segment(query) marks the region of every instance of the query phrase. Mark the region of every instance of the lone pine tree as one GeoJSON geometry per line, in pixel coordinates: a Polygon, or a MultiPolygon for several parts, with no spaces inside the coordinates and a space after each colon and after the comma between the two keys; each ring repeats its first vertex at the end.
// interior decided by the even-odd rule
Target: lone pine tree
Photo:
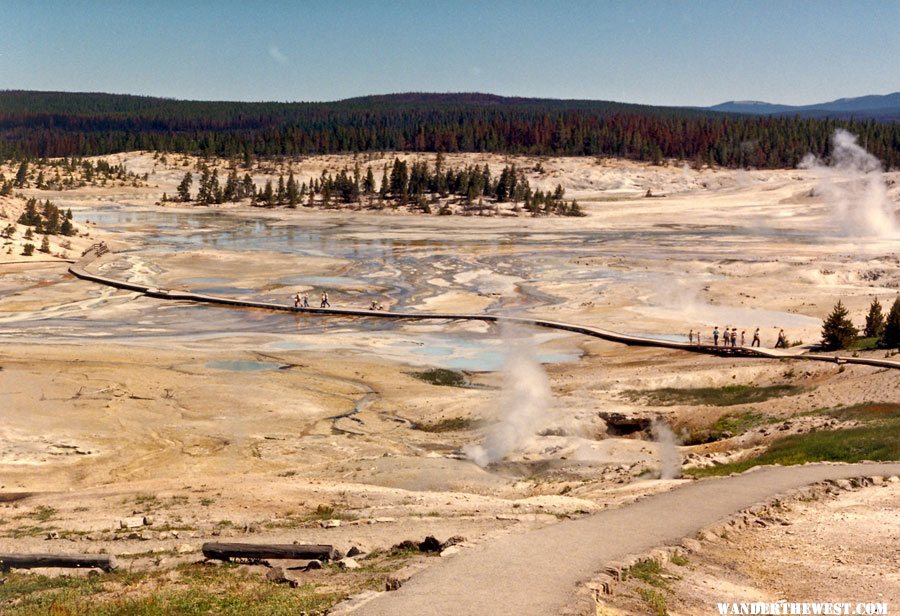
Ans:
{"type": "Polygon", "coordinates": [[[864,330],[864,337],[874,337],[878,338],[882,336],[885,326],[885,319],[880,302],[877,298],[874,298],[870,306],[866,319],[864,330]]]}
{"type": "Polygon", "coordinates": [[[822,346],[827,350],[835,350],[845,348],[853,342],[857,335],[858,331],[849,318],[849,313],[839,299],[831,314],[825,319],[822,330],[822,346]]]}

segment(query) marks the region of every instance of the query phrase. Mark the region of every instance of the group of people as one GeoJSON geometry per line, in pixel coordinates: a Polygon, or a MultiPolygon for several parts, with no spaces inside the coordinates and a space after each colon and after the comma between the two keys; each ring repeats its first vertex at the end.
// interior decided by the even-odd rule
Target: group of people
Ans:
{"type": "MultiPolygon", "coordinates": [[[[293,298],[295,308],[310,308],[308,293],[298,291],[293,298]]],[[[321,295],[320,308],[331,308],[327,291],[323,291],[321,295]]],[[[384,306],[377,300],[372,300],[368,310],[384,310],[384,306]]]]}
{"type": "MultiPolygon", "coordinates": [[[[310,308],[308,293],[297,292],[293,299],[294,299],[294,308],[310,308]]],[[[330,307],[330,305],[327,291],[323,291],[321,297],[320,308],[330,307]]]]}
{"type": "MultiPolygon", "coordinates": [[[[720,346],[720,339],[723,346],[733,348],[746,346],[746,330],[741,330],[740,336],[736,327],[732,327],[726,326],[723,331],[719,330],[718,326],[715,326],[711,334],[713,346],[720,346]],[[740,339],[740,345],[738,345],[738,336],[740,339]]],[[[778,335],[775,348],[787,348],[787,340],[784,330],[780,329],[778,335]]],[[[692,330],[689,333],[689,338],[690,344],[702,345],[701,332],[692,330]]],[[[761,343],[760,332],[760,328],[757,327],[754,331],[750,347],[760,347],[761,343]]]]}

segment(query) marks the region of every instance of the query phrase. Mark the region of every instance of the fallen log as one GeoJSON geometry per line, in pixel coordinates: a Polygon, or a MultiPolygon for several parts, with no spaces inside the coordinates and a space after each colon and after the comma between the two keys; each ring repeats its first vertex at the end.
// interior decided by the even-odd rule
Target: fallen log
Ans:
{"type": "Polygon", "coordinates": [[[0,553],[0,570],[17,569],[48,568],[98,568],[107,572],[116,568],[117,564],[114,556],[107,554],[55,554],[49,553],[27,554],[10,554],[0,553]]]}
{"type": "Polygon", "coordinates": [[[210,559],[227,560],[234,558],[253,559],[285,559],[308,560],[334,560],[339,557],[336,549],[330,545],[308,544],[262,544],[209,542],[202,545],[202,551],[205,557],[210,559]]]}

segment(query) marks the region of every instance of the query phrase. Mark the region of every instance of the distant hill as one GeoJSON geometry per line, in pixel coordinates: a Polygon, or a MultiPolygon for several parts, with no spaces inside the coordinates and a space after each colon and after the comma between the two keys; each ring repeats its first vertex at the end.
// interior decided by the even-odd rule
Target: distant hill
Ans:
{"type": "Polygon", "coordinates": [[[726,114],[717,109],[648,106],[607,101],[524,98],[478,93],[405,93],[359,97],[332,102],[259,102],[191,101],[131,95],[0,90],[0,159],[31,156],[90,156],[137,149],[192,153],[240,158],[374,151],[487,152],[538,155],[606,156],[661,163],[669,158],[730,167],[794,167],[807,153],[828,156],[832,131],[839,126],[863,137],[870,150],[889,166],[900,166],[900,123],[804,119],[782,111],[749,114],[745,108],[770,108],[766,103],[742,103],[742,115],[726,114]]]}
{"type": "Polygon", "coordinates": [[[706,108],[712,111],[731,113],[758,115],[794,115],[802,117],[819,118],[825,117],[871,119],[883,121],[900,121],[900,92],[883,95],[869,95],[851,98],[843,98],[828,102],[815,104],[798,106],[774,104],[758,101],[730,101],[706,108]]]}

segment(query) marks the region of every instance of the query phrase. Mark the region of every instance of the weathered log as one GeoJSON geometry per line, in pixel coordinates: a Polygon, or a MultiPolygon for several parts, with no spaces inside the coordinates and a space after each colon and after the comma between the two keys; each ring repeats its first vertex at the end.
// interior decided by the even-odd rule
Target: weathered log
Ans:
{"type": "Polygon", "coordinates": [[[308,560],[335,560],[338,551],[331,545],[305,544],[260,544],[238,543],[223,543],[211,542],[203,544],[202,551],[205,557],[210,559],[227,560],[234,558],[253,559],[285,559],[308,560]]]}
{"type": "Polygon", "coordinates": [[[27,554],[12,554],[0,553],[0,569],[64,568],[98,568],[105,571],[110,571],[116,568],[117,564],[114,556],[106,554],[57,554],[49,553],[27,554]]]}

